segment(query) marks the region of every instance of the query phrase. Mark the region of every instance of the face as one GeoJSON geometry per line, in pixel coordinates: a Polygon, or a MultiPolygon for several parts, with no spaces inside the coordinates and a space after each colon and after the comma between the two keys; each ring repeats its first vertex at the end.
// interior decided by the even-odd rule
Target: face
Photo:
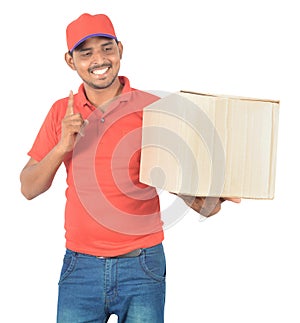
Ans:
{"type": "Polygon", "coordinates": [[[117,45],[116,40],[102,37],[93,37],[88,39],[80,45],[74,50],[71,56],[68,52],[65,57],[67,64],[74,70],[76,70],[78,74],[85,84],[86,86],[96,90],[105,89],[111,86],[116,82],[120,66],[120,61],[122,57],[122,45],[119,41],[117,45]]]}

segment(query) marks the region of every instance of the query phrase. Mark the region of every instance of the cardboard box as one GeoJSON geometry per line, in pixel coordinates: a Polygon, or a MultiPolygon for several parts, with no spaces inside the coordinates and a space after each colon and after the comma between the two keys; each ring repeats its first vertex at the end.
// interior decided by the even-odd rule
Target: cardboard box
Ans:
{"type": "Polygon", "coordinates": [[[140,177],[141,182],[170,192],[198,196],[236,197],[262,199],[273,199],[275,189],[276,155],[279,109],[279,101],[256,99],[252,98],[205,94],[186,91],[181,91],[169,95],[144,108],[140,177]]]}

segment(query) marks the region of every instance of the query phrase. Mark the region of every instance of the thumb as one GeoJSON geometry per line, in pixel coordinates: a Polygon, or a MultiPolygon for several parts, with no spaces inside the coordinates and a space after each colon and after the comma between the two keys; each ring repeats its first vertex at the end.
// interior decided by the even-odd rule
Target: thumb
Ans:
{"type": "Polygon", "coordinates": [[[223,201],[230,201],[234,203],[240,203],[241,202],[241,198],[223,198],[223,201]]]}

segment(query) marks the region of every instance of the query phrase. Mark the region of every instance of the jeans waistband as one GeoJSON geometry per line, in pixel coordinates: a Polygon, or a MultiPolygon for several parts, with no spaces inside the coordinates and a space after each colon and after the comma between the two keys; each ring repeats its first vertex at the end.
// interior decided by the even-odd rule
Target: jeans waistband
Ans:
{"type": "Polygon", "coordinates": [[[131,258],[140,256],[141,252],[142,252],[142,248],[138,248],[138,249],[133,250],[127,253],[111,257],[96,256],[98,257],[96,258],[106,259],[123,258],[131,258]]]}

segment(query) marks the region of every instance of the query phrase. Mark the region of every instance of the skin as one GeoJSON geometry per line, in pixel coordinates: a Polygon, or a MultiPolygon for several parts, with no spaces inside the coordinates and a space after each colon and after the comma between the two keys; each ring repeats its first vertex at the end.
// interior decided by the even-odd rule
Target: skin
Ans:
{"type": "Polygon", "coordinates": [[[116,40],[100,37],[92,37],[84,42],[82,46],[79,46],[71,56],[69,52],[65,54],[65,59],[69,67],[78,73],[79,77],[84,81],[85,92],[88,99],[94,106],[99,106],[112,99],[121,92],[122,86],[118,78],[118,74],[120,67],[120,62],[122,57],[123,49],[121,42],[116,43],[116,40]],[[104,74],[94,74],[99,72],[107,70],[104,74]]]}
{"type": "MultiPolygon", "coordinates": [[[[114,98],[121,91],[122,87],[117,76],[119,71],[123,48],[120,42],[118,44],[113,40],[106,38],[94,37],[85,41],[80,50],[74,50],[73,54],[67,53],[65,55],[66,62],[70,68],[77,72],[79,76],[83,79],[86,95],[89,101],[95,106],[99,106],[114,98]],[[108,68],[104,75],[96,75],[94,71],[108,68]]],[[[66,113],[62,121],[62,132],[60,140],[56,146],[39,162],[31,157],[23,169],[20,175],[21,189],[22,194],[28,199],[32,199],[46,191],[50,188],[56,173],[63,161],[65,157],[73,148],[76,136],[84,122],[82,116],[78,113],[74,114],[73,103],[73,93],[70,91],[66,113]]]]}
{"type": "MultiPolygon", "coordinates": [[[[122,44],[114,40],[102,37],[93,37],[88,39],[74,50],[72,54],[68,53],[65,54],[65,61],[70,68],[78,73],[79,77],[83,80],[85,92],[88,100],[95,106],[100,108],[104,113],[106,104],[122,92],[122,86],[118,77],[123,50],[122,44]]],[[[74,113],[73,102],[73,94],[71,90],[69,97],[68,104],[65,115],[62,121],[62,132],[60,140],[56,146],[39,162],[30,158],[20,174],[21,188],[22,193],[28,200],[32,199],[46,191],[51,187],[53,180],[58,169],[62,163],[66,155],[73,150],[76,136],[79,133],[84,121],[80,113],[74,113]]],[[[219,212],[222,204],[226,199],[239,204],[240,199],[224,198],[216,198],[194,197],[179,195],[191,208],[205,216],[210,216],[219,212]]]]}
{"type": "Polygon", "coordinates": [[[221,210],[221,206],[224,201],[230,201],[234,203],[240,203],[241,199],[240,198],[210,197],[195,197],[184,195],[176,195],[183,199],[185,203],[195,211],[206,217],[209,217],[216,214],[221,210]]]}

